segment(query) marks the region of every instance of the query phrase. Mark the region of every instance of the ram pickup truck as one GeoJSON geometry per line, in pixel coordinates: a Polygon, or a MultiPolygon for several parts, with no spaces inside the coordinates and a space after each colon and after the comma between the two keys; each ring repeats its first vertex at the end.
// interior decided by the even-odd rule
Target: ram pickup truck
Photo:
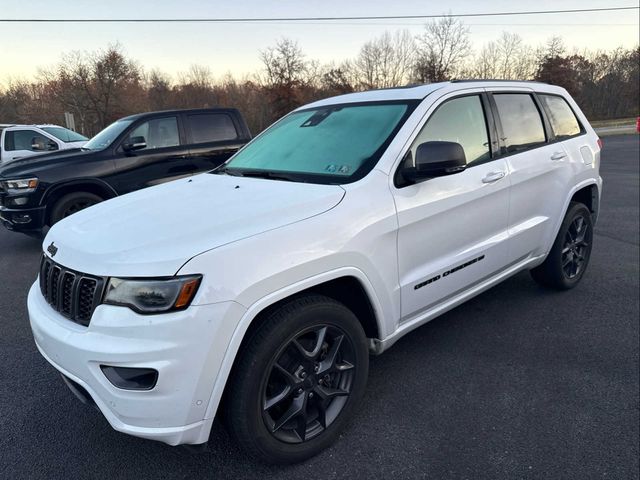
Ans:
{"type": "MultiPolygon", "coordinates": [[[[56,224],[45,238],[39,276],[27,296],[30,322],[37,347],[82,400],[95,404],[115,430],[173,445],[206,443],[216,414],[222,414],[234,438],[253,455],[270,462],[289,463],[303,460],[332,444],[353,415],[365,391],[370,353],[380,354],[409,332],[524,269],[540,284],[562,290],[577,287],[589,263],[602,184],[599,173],[601,142],[578,106],[564,89],[540,83],[480,81],[456,82],[348,94],[302,106],[274,124],[215,171],[136,192],[87,209],[56,224]]],[[[430,382],[417,371],[416,382],[430,382]]]]}
{"type": "Polygon", "coordinates": [[[81,147],[89,140],[85,136],[63,127],[55,125],[47,124],[45,125],[5,125],[0,128],[0,165],[17,159],[30,157],[48,152],[72,149],[81,147]]]}
{"type": "Polygon", "coordinates": [[[45,154],[22,160],[15,160],[0,168],[0,222],[10,230],[39,235],[43,229],[76,212],[99,202],[143,188],[214,169],[223,163],[250,139],[250,133],[243,118],[235,108],[184,110],[156,112],[134,115],[120,119],[101,131],[81,148],[45,154]]]}

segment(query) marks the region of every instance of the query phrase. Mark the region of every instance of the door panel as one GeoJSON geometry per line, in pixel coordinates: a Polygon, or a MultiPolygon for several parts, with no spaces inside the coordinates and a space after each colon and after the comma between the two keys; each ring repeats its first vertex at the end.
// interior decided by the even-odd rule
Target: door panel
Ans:
{"type": "Polygon", "coordinates": [[[395,196],[399,224],[398,251],[403,321],[410,317],[504,268],[505,264],[504,250],[508,234],[507,225],[509,198],[509,181],[506,162],[501,159],[470,168],[459,174],[432,179],[396,191],[395,196]],[[498,172],[505,172],[505,177],[490,182],[498,172]]]}
{"type": "Polygon", "coordinates": [[[431,141],[453,141],[463,146],[467,163],[467,169],[461,173],[428,179],[424,182],[393,189],[399,223],[398,240],[399,280],[401,291],[402,322],[407,321],[455,294],[503,269],[506,265],[504,250],[507,246],[510,185],[509,171],[505,159],[492,159],[493,123],[485,117],[486,104],[478,93],[443,100],[435,109],[414,140],[405,157],[405,163],[412,160],[420,143],[431,141]]]}
{"type": "Polygon", "coordinates": [[[554,135],[544,113],[543,107],[531,92],[509,92],[493,91],[491,96],[496,114],[498,128],[500,133],[501,150],[508,164],[511,178],[511,188],[509,223],[509,246],[508,253],[510,262],[544,254],[550,245],[563,206],[568,185],[572,176],[569,158],[562,142],[554,142],[554,135]]]}
{"type": "Polygon", "coordinates": [[[112,184],[118,193],[122,194],[194,174],[198,171],[197,166],[193,160],[189,158],[189,151],[179,133],[178,117],[174,116],[150,119],[133,126],[126,138],[118,149],[119,153],[114,160],[115,173],[112,184]],[[146,148],[127,152],[121,146],[131,141],[134,137],[144,137],[146,148]]]}

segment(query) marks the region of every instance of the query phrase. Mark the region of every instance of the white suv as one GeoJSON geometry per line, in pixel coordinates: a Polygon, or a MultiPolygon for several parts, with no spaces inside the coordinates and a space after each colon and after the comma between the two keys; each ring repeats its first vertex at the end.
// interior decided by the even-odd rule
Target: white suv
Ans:
{"type": "Polygon", "coordinates": [[[600,140],[565,89],[535,82],[451,82],[350,94],[312,103],[290,113],[248,144],[217,171],[142,190],[86,209],[54,225],[45,240],[39,279],[28,294],[28,306],[33,333],[39,350],[80,397],[95,403],[116,430],[174,445],[206,443],[219,404],[233,436],[254,455],[271,462],[300,462],[330,445],[352,415],[365,391],[369,352],[380,354],[413,329],[522,270],[530,269],[536,281],[559,290],[574,287],[584,274],[589,259],[602,182],[599,174],[600,140]]]}

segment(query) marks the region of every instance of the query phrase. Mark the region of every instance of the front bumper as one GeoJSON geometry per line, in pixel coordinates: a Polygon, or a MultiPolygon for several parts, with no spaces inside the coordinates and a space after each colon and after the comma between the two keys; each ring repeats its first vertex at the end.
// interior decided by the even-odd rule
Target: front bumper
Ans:
{"type": "Polygon", "coordinates": [[[31,326],[37,347],[46,360],[63,374],[86,390],[113,428],[119,431],[143,438],[158,440],[171,445],[205,443],[208,438],[215,411],[206,416],[215,381],[227,347],[237,323],[246,310],[235,302],[228,302],[190,307],[185,311],[156,315],[139,315],[125,307],[102,305],[96,309],[88,327],[83,327],[68,320],[50,307],[42,296],[37,281],[29,291],[28,306],[31,326]],[[157,384],[153,389],[146,391],[122,390],[111,384],[101,371],[100,365],[157,369],[159,373],[157,384]]]}
{"type": "Polygon", "coordinates": [[[0,206],[0,222],[8,229],[12,231],[23,232],[41,231],[45,225],[46,207],[40,207],[24,209],[17,209],[0,206]]]}

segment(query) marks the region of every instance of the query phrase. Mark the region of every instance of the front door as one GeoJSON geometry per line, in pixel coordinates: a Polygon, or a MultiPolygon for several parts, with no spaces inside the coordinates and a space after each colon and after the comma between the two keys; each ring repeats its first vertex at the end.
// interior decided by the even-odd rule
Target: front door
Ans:
{"type": "Polygon", "coordinates": [[[402,322],[408,321],[449,298],[503,269],[506,261],[504,251],[508,237],[508,217],[510,186],[509,172],[505,160],[494,158],[494,150],[491,146],[493,125],[486,97],[482,93],[446,98],[437,106],[413,142],[404,159],[411,163],[418,145],[424,142],[441,140],[460,143],[465,151],[467,166],[465,171],[404,186],[396,184],[394,190],[399,225],[398,240],[399,277],[401,292],[402,322]]]}
{"type": "Polygon", "coordinates": [[[189,152],[180,133],[178,118],[174,115],[145,121],[133,127],[118,149],[119,154],[114,161],[115,169],[113,184],[119,194],[123,194],[197,173],[197,166],[189,157],[189,152]],[[121,146],[133,141],[144,140],[146,147],[125,153],[121,146]]]}

